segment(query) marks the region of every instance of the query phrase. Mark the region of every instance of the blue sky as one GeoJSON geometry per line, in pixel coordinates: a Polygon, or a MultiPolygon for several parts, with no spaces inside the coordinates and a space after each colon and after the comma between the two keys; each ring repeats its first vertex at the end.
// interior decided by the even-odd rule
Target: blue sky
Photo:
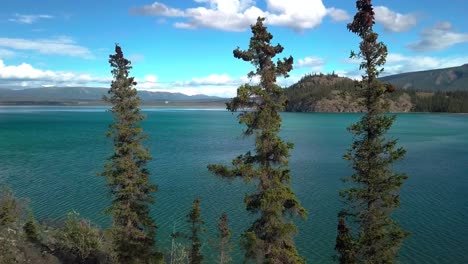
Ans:
{"type": "MultiPolygon", "coordinates": [[[[346,30],[346,23],[350,22],[355,12],[355,0],[161,0],[157,1],[129,0],[70,1],[56,0],[16,0],[3,2],[0,12],[0,88],[30,88],[48,86],[90,86],[108,87],[110,78],[108,56],[113,51],[114,43],[119,43],[134,67],[131,73],[139,83],[137,89],[228,96],[234,95],[238,85],[247,81],[246,75],[251,69],[250,64],[234,59],[231,52],[235,47],[247,48],[251,34],[248,26],[259,16],[265,16],[267,25],[274,37],[273,42],[282,44],[285,48],[282,55],[295,57],[295,66],[290,78],[278,81],[284,86],[295,82],[305,74],[319,72],[330,73],[334,71],[338,74],[355,78],[359,76],[358,65],[348,59],[350,51],[357,49],[358,38],[346,30]]],[[[465,13],[468,8],[467,0],[455,0],[443,2],[432,0],[419,1],[394,0],[390,1],[374,1],[377,22],[375,29],[388,47],[389,51],[385,74],[389,74],[462,65],[468,62],[468,20],[465,13]]]]}

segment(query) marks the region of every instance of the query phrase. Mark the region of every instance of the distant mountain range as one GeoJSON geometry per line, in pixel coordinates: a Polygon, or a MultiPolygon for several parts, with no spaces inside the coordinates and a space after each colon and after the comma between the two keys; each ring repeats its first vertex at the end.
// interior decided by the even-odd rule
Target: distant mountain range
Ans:
{"type": "MultiPolygon", "coordinates": [[[[102,104],[104,103],[102,99],[104,95],[107,95],[108,88],[73,87],[49,87],[45,88],[34,88],[19,90],[0,88],[0,104],[32,104],[36,103],[41,104],[102,104]]],[[[219,97],[200,94],[190,96],[180,93],[161,92],[139,91],[138,93],[144,104],[169,104],[175,101],[179,102],[213,102],[220,101],[225,102],[226,100],[219,97]]]]}
{"type": "MultiPolygon", "coordinates": [[[[391,110],[399,112],[416,111],[422,100],[430,100],[435,101],[434,92],[468,91],[468,63],[463,66],[399,74],[380,78],[384,82],[388,82],[396,86],[400,92],[388,99],[392,101],[391,110]]],[[[354,86],[354,81],[348,78],[335,75],[321,75],[308,75],[285,90],[289,103],[287,111],[357,112],[361,111],[352,93],[354,86]]],[[[0,104],[7,105],[16,105],[20,104],[27,105],[41,104],[64,105],[99,105],[104,104],[102,97],[107,94],[108,88],[70,87],[50,87],[48,88],[38,88],[19,90],[0,88],[0,104]]],[[[167,106],[192,106],[225,107],[225,102],[230,99],[200,94],[191,96],[180,93],[138,91],[144,105],[167,106]]],[[[447,94],[455,99],[461,94],[447,94]]],[[[438,95],[437,100],[444,98],[448,95],[438,95]]],[[[457,105],[466,103],[457,101],[457,105]]]]}
{"type": "Polygon", "coordinates": [[[468,64],[464,64],[464,65],[456,67],[447,68],[423,71],[405,73],[383,77],[382,76],[381,81],[388,82],[396,86],[397,88],[405,90],[412,89],[410,90],[429,91],[468,91],[468,64]]]}

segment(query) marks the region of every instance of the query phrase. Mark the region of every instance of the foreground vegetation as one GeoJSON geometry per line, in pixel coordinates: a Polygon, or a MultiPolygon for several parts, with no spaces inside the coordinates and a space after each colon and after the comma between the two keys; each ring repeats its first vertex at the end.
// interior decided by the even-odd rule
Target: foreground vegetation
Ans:
{"type": "Polygon", "coordinates": [[[4,186],[0,190],[0,264],[22,263],[114,263],[113,258],[109,236],[88,221],[80,218],[78,213],[74,212],[69,213],[64,221],[52,223],[38,223],[34,218],[27,206],[27,200],[16,198],[10,189],[4,186]]]}
{"type": "MultiPolygon", "coordinates": [[[[150,171],[145,167],[151,156],[144,144],[146,138],[139,123],[145,118],[141,113],[139,97],[135,88],[137,84],[130,75],[131,63],[126,59],[120,46],[115,45],[115,54],[110,55],[109,60],[114,78],[106,100],[112,104],[113,122],[108,133],[113,143],[113,150],[101,175],[105,177],[112,202],[106,212],[112,217],[112,225],[104,232],[72,211],[64,221],[56,223],[37,223],[24,200],[16,198],[8,187],[0,191],[0,263],[204,263],[203,251],[205,226],[202,214],[202,201],[196,197],[186,217],[187,231],[172,233],[173,243],[170,252],[161,252],[155,242],[157,226],[150,213],[150,206],[155,202],[153,196],[158,188],[149,181],[150,171]]],[[[337,81],[334,85],[345,88],[336,94],[360,107],[365,114],[360,121],[348,128],[355,138],[345,156],[356,173],[345,179],[350,183],[340,194],[346,202],[338,217],[336,245],[337,259],[340,263],[396,263],[399,248],[407,235],[390,216],[399,205],[399,191],[406,176],[392,171],[392,164],[404,157],[405,151],[395,146],[398,141],[384,137],[396,117],[385,115],[389,100],[397,94],[392,86],[381,84],[377,78],[385,61],[387,49],[373,30],[374,14],[371,0],[358,0],[357,5],[358,11],[348,29],[361,38],[360,52],[351,55],[362,60],[360,67],[365,73],[361,82],[337,81]]],[[[305,219],[307,213],[300,203],[290,185],[291,176],[288,167],[289,150],[294,146],[290,143],[283,141],[279,134],[282,122],[279,112],[285,109],[288,101],[283,90],[275,83],[278,76],[288,77],[293,65],[293,57],[272,60],[283,51],[282,45],[271,45],[272,36],[263,24],[264,18],[258,18],[257,23],[251,26],[252,36],[247,50],[234,49],[234,56],[252,64],[255,68],[248,77],[260,76],[259,85],[242,85],[237,92],[237,96],[227,103],[227,109],[233,112],[240,111],[239,122],[247,127],[243,135],[256,137],[253,149],[232,160],[232,166],[209,165],[208,169],[218,176],[230,179],[239,177],[256,186],[256,190],[245,197],[245,209],[258,217],[243,234],[240,242],[245,253],[244,262],[293,264],[306,262],[295,247],[294,236],[299,232],[294,222],[294,217],[305,219]]],[[[227,213],[219,217],[217,243],[218,263],[230,263],[231,235],[227,213]]],[[[327,92],[319,89],[316,94],[321,95],[327,92]]],[[[338,76],[331,75],[331,83],[338,76]]]]}
{"type": "Polygon", "coordinates": [[[149,172],[144,165],[151,159],[149,150],[142,145],[142,141],[147,137],[142,134],[140,123],[145,117],[141,114],[137,92],[134,86],[138,84],[128,75],[131,68],[131,62],[125,58],[120,46],[116,45],[114,54],[110,56],[109,62],[112,68],[112,74],[114,78],[108,93],[110,95],[104,99],[112,104],[110,112],[114,115],[114,120],[107,135],[113,139],[114,151],[101,175],[106,177],[107,183],[112,199],[111,206],[106,210],[112,217],[113,224],[109,231],[112,235],[112,241],[117,261],[121,263],[152,263],[162,260],[161,255],[154,251],[155,243],[156,224],[149,214],[149,205],[154,203],[153,193],[158,189],[149,180],[149,172]]]}
{"type": "Polygon", "coordinates": [[[256,192],[247,195],[245,199],[246,209],[250,212],[259,214],[259,218],[254,221],[249,229],[245,231],[242,237],[242,244],[245,251],[245,258],[260,263],[304,263],[305,261],[299,254],[294,246],[293,236],[297,231],[295,226],[290,217],[295,216],[306,217],[306,212],[290,187],[290,175],[288,167],[289,150],[294,146],[290,143],[284,142],[280,137],[281,119],[279,112],[284,109],[286,99],[283,94],[283,89],[276,84],[277,76],[289,77],[288,73],[292,70],[293,61],[292,57],[280,59],[275,63],[273,58],[284,50],[280,44],[273,46],[271,42],[272,36],[263,24],[263,19],[258,19],[256,24],[251,27],[253,35],[250,40],[249,49],[244,51],[237,49],[233,51],[235,57],[251,63],[255,66],[255,71],[249,72],[249,77],[260,76],[260,84],[253,86],[247,84],[240,87],[237,92],[237,96],[227,105],[227,109],[233,112],[247,108],[250,111],[243,111],[238,117],[240,123],[246,125],[245,136],[255,135],[255,153],[250,151],[233,159],[231,168],[220,165],[209,165],[208,169],[218,175],[227,178],[239,177],[248,182],[253,181],[257,184],[256,192]]]}
{"type": "Polygon", "coordinates": [[[403,240],[407,237],[408,233],[404,231],[392,217],[394,210],[400,206],[400,199],[399,192],[407,175],[394,172],[392,166],[397,161],[402,159],[406,152],[403,148],[397,148],[397,139],[387,139],[386,134],[395,120],[396,116],[387,115],[388,104],[385,100],[385,95],[394,92],[393,86],[380,83],[377,76],[383,71],[382,67],[385,63],[388,52],[385,44],[378,41],[378,34],[374,32],[373,27],[375,19],[372,5],[370,0],[361,0],[356,3],[357,12],[352,23],[348,24],[348,29],[360,37],[359,53],[351,52],[351,58],[361,60],[360,69],[364,70],[361,82],[355,86],[362,99],[361,103],[366,112],[359,121],[347,128],[353,136],[353,141],[349,149],[343,157],[351,163],[354,173],[343,180],[348,183],[348,187],[339,193],[345,202],[344,207],[338,215],[338,231],[336,247],[340,263],[393,263],[396,259],[403,240]]]}

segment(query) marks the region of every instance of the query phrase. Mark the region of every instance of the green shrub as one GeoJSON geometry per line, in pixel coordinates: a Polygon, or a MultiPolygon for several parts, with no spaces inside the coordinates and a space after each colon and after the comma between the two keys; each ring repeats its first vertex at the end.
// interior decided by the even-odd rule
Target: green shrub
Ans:
{"type": "Polygon", "coordinates": [[[30,213],[27,222],[24,224],[23,229],[24,232],[28,240],[32,242],[36,242],[39,241],[39,228],[37,223],[32,213],[30,213]]]}
{"type": "Polygon", "coordinates": [[[14,196],[12,190],[5,186],[0,186],[0,226],[6,226],[17,222],[20,218],[22,210],[21,202],[14,196]]]}
{"type": "Polygon", "coordinates": [[[59,249],[72,254],[84,260],[90,256],[93,252],[97,252],[101,248],[102,242],[102,236],[99,231],[99,229],[93,226],[88,220],[80,219],[79,214],[75,212],[70,212],[67,216],[64,227],[57,230],[55,235],[57,246],[59,249]]]}

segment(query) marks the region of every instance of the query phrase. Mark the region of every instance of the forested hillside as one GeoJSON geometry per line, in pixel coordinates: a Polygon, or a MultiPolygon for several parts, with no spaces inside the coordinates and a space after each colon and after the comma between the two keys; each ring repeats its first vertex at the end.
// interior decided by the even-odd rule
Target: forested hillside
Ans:
{"type": "MultiPolygon", "coordinates": [[[[364,108],[360,103],[355,92],[355,81],[345,77],[340,77],[335,74],[317,74],[315,75],[306,75],[300,81],[286,89],[285,93],[288,98],[288,104],[285,110],[293,112],[363,112],[364,108]]],[[[393,94],[386,95],[386,99],[390,105],[390,111],[395,112],[409,112],[414,107],[410,97],[407,93],[396,91],[393,94]]]]}
{"type": "MultiPolygon", "coordinates": [[[[345,77],[341,77],[333,73],[328,75],[323,74],[307,75],[296,83],[285,89],[285,93],[288,98],[288,103],[285,111],[294,112],[363,112],[363,106],[359,103],[360,99],[356,98],[355,88],[353,80],[345,77]]],[[[393,92],[386,95],[385,98],[389,104],[389,111],[396,112],[468,112],[468,91],[424,91],[409,89],[402,89],[395,86],[393,92]]]]}

